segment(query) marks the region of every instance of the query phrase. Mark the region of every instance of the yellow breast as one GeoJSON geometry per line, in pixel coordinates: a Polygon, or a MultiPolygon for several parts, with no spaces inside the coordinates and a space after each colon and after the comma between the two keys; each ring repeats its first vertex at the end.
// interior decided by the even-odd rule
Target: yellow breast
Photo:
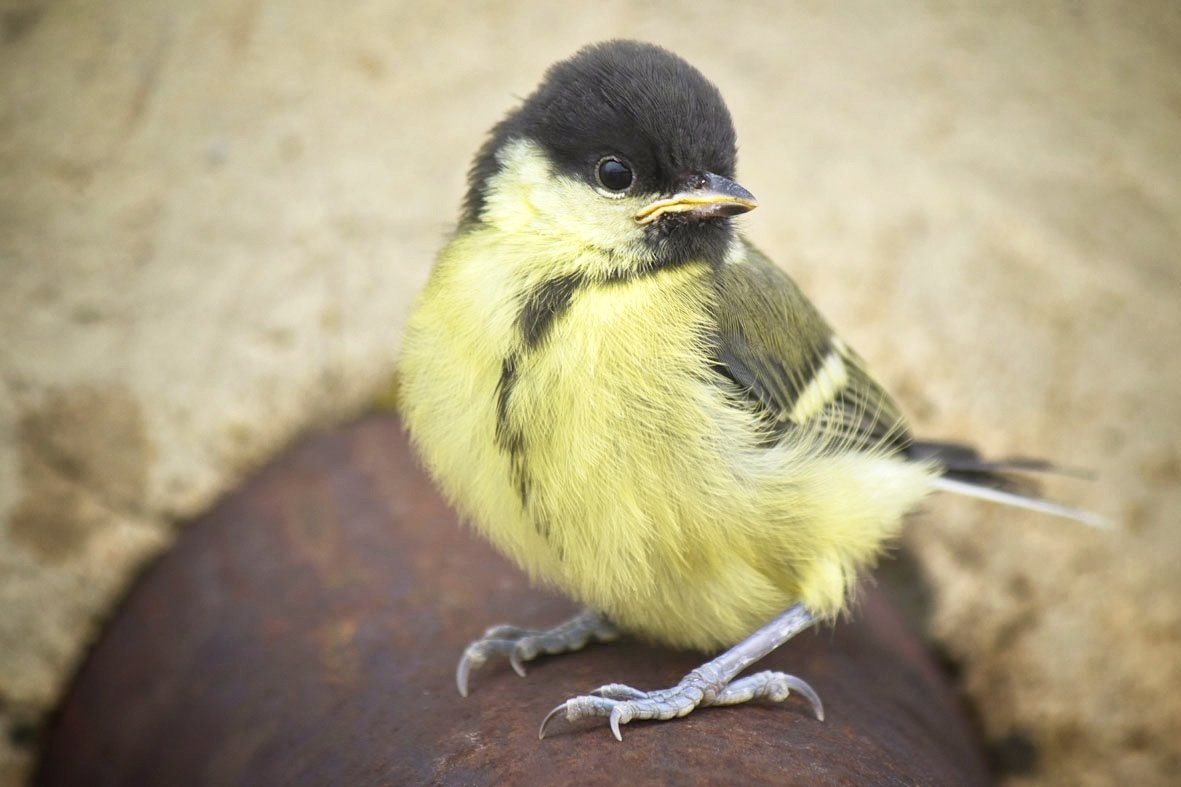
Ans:
{"type": "Polygon", "coordinates": [[[841,609],[855,571],[871,558],[926,486],[925,472],[893,460],[863,455],[813,456],[806,444],[760,445],[758,424],[710,371],[711,289],[706,265],[687,265],[624,281],[579,285],[538,343],[524,342],[517,320],[530,281],[512,244],[462,235],[445,251],[410,320],[401,368],[405,419],[427,465],[456,506],[488,537],[535,578],[552,583],[621,625],[672,644],[706,648],[733,643],[797,600],[824,614],[841,609]]]}

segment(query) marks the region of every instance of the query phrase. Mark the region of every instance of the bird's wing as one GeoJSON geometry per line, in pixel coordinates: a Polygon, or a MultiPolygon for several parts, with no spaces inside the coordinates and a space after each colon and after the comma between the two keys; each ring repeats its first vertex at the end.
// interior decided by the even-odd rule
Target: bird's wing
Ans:
{"type": "Polygon", "coordinates": [[[769,443],[793,438],[810,441],[821,451],[861,450],[890,453],[939,468],[940,477],[932,481],[933,488],[1060,516],[1100,527],[1112,527],[1110,522],[1097,515],[1037,498],[1023,474],[1032,472],[1077,473],[1042,461],[1018,457],[986,462],[970,447],[957,444],[913,440],[896,405],[867,372],[863,361],[839,339],[790,278],[753,247],[745,243],[745,258],[726,263],[715,271],[716,306],[713,366],[715,371],[737,391],[740,406],[754,410],[764,422],[769,443]]]}
{"type": "Polygon", "coordinates": [[[898,407],[867,372],[863,361],[836,335],[794,282],[753,246],[745,244],[746,258],[726,263],[715,272],[717,303],[714,369],[741,391],[742,405],[754,409],[767,425],[769,440],[778,441],[793,433],[818,440],[818,445],[829,450],[864,450],[905,452],[912,440],[898,407]]]}

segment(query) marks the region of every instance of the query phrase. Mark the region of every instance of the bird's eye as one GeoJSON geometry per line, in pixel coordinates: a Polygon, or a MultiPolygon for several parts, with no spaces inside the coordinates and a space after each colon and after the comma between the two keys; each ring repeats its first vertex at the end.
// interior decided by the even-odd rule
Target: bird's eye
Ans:
{"type": "Polygon", "coordinates": [[[632,186],[634,180],[631,166],[618,157],[609,156],[601,159],[596,166],[596,177],[600,185],[605,189],[612,192],[623,193],[632,186]]]}

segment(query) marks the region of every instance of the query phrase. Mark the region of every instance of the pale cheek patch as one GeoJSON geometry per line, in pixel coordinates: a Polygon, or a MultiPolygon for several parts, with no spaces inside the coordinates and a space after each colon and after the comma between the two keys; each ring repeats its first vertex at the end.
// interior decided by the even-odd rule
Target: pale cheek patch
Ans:
{"type": "Polygon", "coordinates": [[[481,219],[506,232],[529,232],[535,241],[550,238],[566,250],[580,247],[585,251],[608,249],[625,250],[631,247],[638,254],[643,253],[643,230],[632,218],[646,202],[638,197],[611,198],[600,194],[586,182],[556,174],[546,154],[535,143],[519,140],[506,146],[497,156],[502,169],[491,179],[481,219]]]}
{"type": "Polygon", "coordinates": [[[579,238],[588,245],[604,249],[620,249],[642,240],[642,230],[632,217],[642,202],[633,198],[616,198],[604,197],[584,183],[567,177],[558,176],[535,189],[532,195],[535,204],[556,231],[579,238]]]}
{"type": "Polygon", "coordinates": [[[550,168],[547,160],[533,144],[522,141],[509,144],[496,155],[502,169],[490,179],[481,218],[484,222],[505,231],[512,232],[522,229],[535,221],[538,217],[530,196],[535,189],[550,178],[550,168]]]}

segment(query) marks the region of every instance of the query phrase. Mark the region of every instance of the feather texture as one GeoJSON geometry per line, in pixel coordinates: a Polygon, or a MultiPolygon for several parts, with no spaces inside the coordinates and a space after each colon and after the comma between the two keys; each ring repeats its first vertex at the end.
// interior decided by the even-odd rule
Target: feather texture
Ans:
{"type": "Polygon", "coordinates": [[[729,216],[754,206],[753,197],[731,181],[736,159],[733,128],[719,92],[688,64],[656,46],[614,42],[589,48],[553,68],[537,91],[493,129],[475,162],[458,232],[443,250],[409,318],[400,367],[404,419],[427,467],[459,511],[535,579],[555,585],[619,626],[669,644],[709,649],[737,642],[788,607],[801,602],[816,617],[834,616],[845,607],[858,573],[871,563],[906,515],[934,486],[1020,505],[1019,495],[981,488],[1001,482],[1006,471],[1041,469],[1028,461],[986,464],[967,448],[914,442],[897,407],[786,274],[738,235],[729,216]],[[609,155],[623,186],[610,188],[595,172],[609,155]]]}
{"type": "Polygon", "coordinates": [[[741,257],[718,269],[714,280],[718,298],[716,368],[743,390],[753,406],[767,421],[776,440],[790,431],[806,431],[830,450],[902,451],[912,442],[898,407],[867,372],[861,359],[837,336],[792,280],[754,247],[744,243],[741,257]]]}
{"type": "Polygon", "coordinates": [[[876,386],[866,386],[851,355],[840,354],[852,375],[820,396],[814,412],[768,439],[768,411],[779,424],[810,387],[820,347],[839,348],[827,327],[787,277],[736,237],[723,264],[692,262],[629,276],[596,274],[615,264],[602,251],[580,241],[580,233],[546,230],[546,213],[529,207],[561,201],[583,226],[609,223],[614,204],[564,186],[538,150],[519,145],[500,174],[488,220],[461,232],[445,249],[410,318],[402,362],[404,413],[413,438],[428,466],[459,510],[531,574],[609,616],[619,626],[673,645],[707,649],[736,642],[786,607],[801,600],[822,616],[841,611],[859,571],[872,561],[910,508],[927,493],[934,468],[892,455],[893,407],[876,386]],[[784,319],[789,329],[811,338],[816,352],[791,355],[767,336],[784,319]],[[550,296],[538,295],[549,283],[577,273],[579,282],[550,296]],[[541,301],[546,303],[544,337],[533,328],[541,301]],[[851,382],[855,396],[838,396],[851,382]]]}

